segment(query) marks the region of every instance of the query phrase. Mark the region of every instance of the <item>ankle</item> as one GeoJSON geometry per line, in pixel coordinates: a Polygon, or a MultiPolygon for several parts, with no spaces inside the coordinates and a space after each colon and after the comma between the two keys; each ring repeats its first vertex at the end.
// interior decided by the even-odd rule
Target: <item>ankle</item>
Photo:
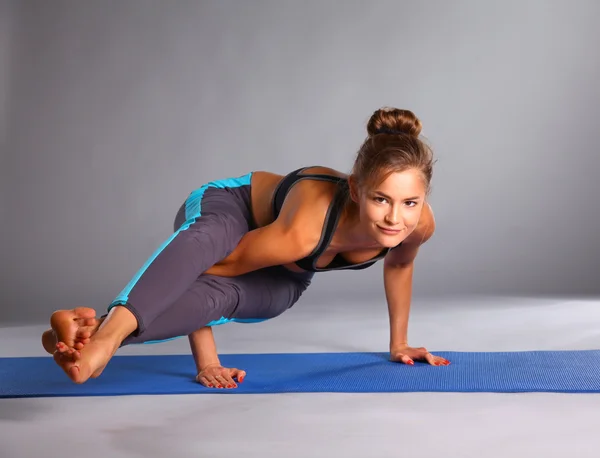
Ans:
{"type": "Polygon", "coordinates": [[[126,338],[138,328],[137,318],[127,308],[117,305],[111,309],[109,313],[104,317],[100,318],[100,323],[96,334],[96,338],[102,338],[117,342],[119,346],[126,338]]]}

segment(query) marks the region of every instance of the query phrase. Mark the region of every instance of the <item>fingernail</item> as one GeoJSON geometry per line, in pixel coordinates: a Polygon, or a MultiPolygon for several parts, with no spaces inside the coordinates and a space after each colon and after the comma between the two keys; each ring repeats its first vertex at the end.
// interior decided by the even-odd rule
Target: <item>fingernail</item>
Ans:
{"type": "Polygon", "coordinates": [[[414,365],[414,362],[412,361],[408,361],[408,364],[413,365],[414,365]]]}

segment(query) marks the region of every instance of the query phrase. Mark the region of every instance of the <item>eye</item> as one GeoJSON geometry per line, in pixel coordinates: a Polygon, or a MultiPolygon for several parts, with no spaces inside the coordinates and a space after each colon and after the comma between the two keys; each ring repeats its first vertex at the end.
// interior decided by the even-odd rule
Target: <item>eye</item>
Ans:
{"type": "Polygon", "coordinates": [[[410,207],[414,207],[418,205],[418,203],[414,201],[408,201],[404,202],[410,207]]]}
{"type": "Polygon", "coordinates": [[[384,198],[379,196],[377,196],[373,198],[374,201],[380,203],[385,203],[388,201],[384,198]]]}

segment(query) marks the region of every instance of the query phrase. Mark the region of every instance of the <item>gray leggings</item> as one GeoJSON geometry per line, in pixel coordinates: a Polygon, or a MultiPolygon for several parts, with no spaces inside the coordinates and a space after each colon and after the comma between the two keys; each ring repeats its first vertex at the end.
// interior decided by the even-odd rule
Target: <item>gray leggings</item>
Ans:
{"type": "Polygon", "coordinates": [[[295,304],[311,282],[313,273],[294,273],[280,266],[276,266],[255,271],[236,277],[222,277],[204,274],[206,270],[231,253],[245,233],[253,229],[250,194],[250,182],[252,173],[241,177],[211,182],[192,192],[178,211],[174,225],[174,234],[156,250],[112,303],[109,308],[120,305],[131,311],[137,319],[138,327],[122,344],[146,343],[166,340],[187,335],[200,328],[231,322],[256,322],[276,317],[295,304]]]}

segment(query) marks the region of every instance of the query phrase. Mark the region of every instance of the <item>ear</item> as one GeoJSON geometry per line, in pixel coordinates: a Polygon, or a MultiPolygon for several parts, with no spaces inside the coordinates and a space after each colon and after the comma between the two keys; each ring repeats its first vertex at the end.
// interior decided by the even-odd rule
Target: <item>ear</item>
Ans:
{"type": "Polygon", "coordinates": [[[359,203],[359,191],[357,183],[355,178],[353,174],[348,177],[348,181],[350,196],[351,198],[355,203],[359,203]]]}

